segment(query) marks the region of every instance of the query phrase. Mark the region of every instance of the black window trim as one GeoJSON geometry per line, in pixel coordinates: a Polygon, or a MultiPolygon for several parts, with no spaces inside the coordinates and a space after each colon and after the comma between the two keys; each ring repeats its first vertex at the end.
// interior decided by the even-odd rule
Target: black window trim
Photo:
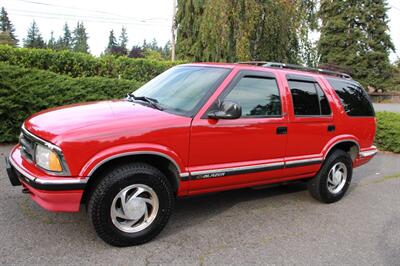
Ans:
{"type": "Polygon", "coordinates": [[[330,105],[330,102],[326,94],[323,90],[322,86],[317,82],[315,82],[314,85],[316,87],[316,91],[318,96],[318,100],[320,109],[320,116],[323,117],[331,117],[332,115],[332,109],[330,105]],[[322,114],[322,108],[321,103],[319,99],[320,96],[319,91],[322,91],[323,95],[325,96],[328,103],[328,105],[330,113],[326,115],[322,114]],[[316,85],[318,85],[320,89],[320,90],[317,89],[316,85]]]}
{"type": "Polygon", "coordinates": [[[288,81],[295,81],[317,83],[317,81],[316,79],[312,77],[306,76],[295,74],[287,74],[286,77],[288,81]]]}
{"type": "Polygon", "coordinates": [[[288,84],[289,89],[291,96],[293,108],[293,114],[295,118],[331,118],[333,114],[329,99],[328,98],[321,85],[316,79],[312,77],[299,75],[295,74],[287,74],[286,77],[288,84]],[[326,115],[322,115],[322,109],[320,101],[318,100],[318,101],[320,113],[319,115],[296,115],[294,112],[294,104],[293,97],[289,82],[292,81],[308,83],[313,83],[317,94],[318,98],[319,99],[320,96],[318,90],[315,85],[316,83],[320,88],[321,90],[324,94],[327,99],[329,108],[330,110],[330,114],[326,115]]]}
{"type": "MultiPolygon", "coordinates": [[[[265,115],[267,116],[262,115],[246,117],[241,117],[238,119],[250,119],[273,118],[283,118],[283,103],[279,85],[278,80],[275,74],[271,72],[251,70],[239,70],[236,75],[230,82],[217,98],[217,102],[225,98],[236,86],[242,78],[250,77],[255,78],[270,79],[274,79],[277,85],[278,91],[279,96],[281,104],[281,115],[265,115]]],[[[216,102],[213,102],[200,119],[208,119],[208,114],[213,108],[216,102]]]]}

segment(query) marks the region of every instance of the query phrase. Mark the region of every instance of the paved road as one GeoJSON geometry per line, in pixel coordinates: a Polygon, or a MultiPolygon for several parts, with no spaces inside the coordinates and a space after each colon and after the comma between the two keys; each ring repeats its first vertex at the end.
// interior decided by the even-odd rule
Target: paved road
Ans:
{"type": "Polygon", "coordinates": [[[375,111],[384,111],[395,112],[400,113],[400,103],[396,104],[389,104],[377,103],[373,103],[375,111]]]}
{"type": "Polygon", "coordinates": [[[20,193],[20,188],[12,188],[6,178],[3,159],[10,146],[0,146],[0,263],[4,265],[19,264],[31,265],[40,264],[94,264],[99,265],[118,264],[141,265],[145,264],[214,265],[229,264],[233,265],[250,264],[345,265],[400,265],[400,156],[380,153],[371,163],[356,170],[354,180],[349,193],[342,201],[331,205],[325,205],[317,202],[309,196],[303,185],[296,185],[262,189],[258,190],[246,189],[181,200],[177,202],[175,211],[170,222],[160,236],[150,243],[139,247],[117,248],[109,246],[98,239],[88,223],[84,212],[68,214],[62,213],[50,213],[40,208],[25,195],[20,193]]]}

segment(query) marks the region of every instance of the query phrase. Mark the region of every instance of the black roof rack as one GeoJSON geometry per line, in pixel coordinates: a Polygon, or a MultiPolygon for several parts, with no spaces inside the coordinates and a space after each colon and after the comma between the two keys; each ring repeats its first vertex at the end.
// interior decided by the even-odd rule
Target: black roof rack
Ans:
{"type": "Polygon", "coordinates": [[[238,62],[235,64],[243,64],[250,65],[261,66],[265,66],[263,65],[270,63],[266,61],[246,61],[244,62],[238,62]]]}
{"type": "Polygon", "coordinates": [[[334,76],[342,78],[351,80],[353,78],[348,74],[324,69],[307,67],[299,65],[281,63],[273,62],[255,61],[252,61],[248,62],[240,62],[236,64],[247,64],[251,65],[267,67],[291,69],[296,70],[311,72],[328,75],[334,76]]]}

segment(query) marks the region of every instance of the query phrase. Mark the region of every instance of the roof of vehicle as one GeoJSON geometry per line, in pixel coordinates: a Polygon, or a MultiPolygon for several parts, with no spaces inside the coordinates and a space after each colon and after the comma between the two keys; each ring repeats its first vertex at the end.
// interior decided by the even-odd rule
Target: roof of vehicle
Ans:
{"type": "Polygon", "coordinates": [[[246,69],[261,70],[265,71],[266,69],[283,72],[289,74],[298,74],[305,75],[311,77],[321,76],[337,78],[346,80],[351,81],[353,80],[351,76],[345,73],[339,72],[323,69],[315,68],[311,68],[298,65],[287,64],[271,62],[266,62],[253,61],[249,62],[229,63],[206,62],[204,63],[193,63],[187,65],[199,65],[217,67],[246,69]]]}

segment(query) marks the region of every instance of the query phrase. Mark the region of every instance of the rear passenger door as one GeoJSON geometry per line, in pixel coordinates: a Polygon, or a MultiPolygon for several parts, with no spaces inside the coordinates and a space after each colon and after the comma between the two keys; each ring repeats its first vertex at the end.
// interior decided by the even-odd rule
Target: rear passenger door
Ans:
{"type": "Polygon", "coordinates": [[[286,77],[287,86],[291,95],[289,109],[288,140],[286,156],[285,176],[304,175],[317,171],[322,163],[322,157],[321,152],[330,139],[335,135],[336,128],[334,122],[331,107],[329,103],[330,96],[317,79],[312,77],[288,74],[286,77]]]}

